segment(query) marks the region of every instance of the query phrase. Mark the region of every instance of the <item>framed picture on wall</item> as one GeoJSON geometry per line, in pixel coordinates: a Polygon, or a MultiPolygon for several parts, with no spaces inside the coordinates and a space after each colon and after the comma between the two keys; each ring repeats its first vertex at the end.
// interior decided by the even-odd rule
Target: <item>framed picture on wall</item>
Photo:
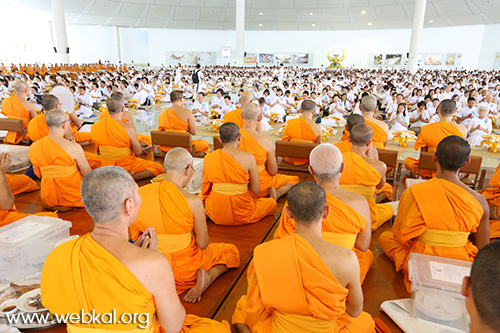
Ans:
{"type": "Polygon", "coordinates": [[[425,65],[442,65],[443,59],[443,55],[441,54],[427,54],[425,58],[425,65]]]}
{"type": "Polygon", "coordinates": [[[275,62],[275,55],[273,54],[259,54],[259,57],[258,62],[261,64],[274,64],[275,62]]]}
{"type": "Polygon", "coordinates": [[[376,65],[382,65],[382,61],[383,55],[381,54],[375,54],[373,57],[373,64],[376,65]]]}
{"type": "Polygon", "coordinates": [[[455,64],[455,62],[456,54],[447,54],[446,57],[446,61],[445,65],[450,66],[454,66],[455,64]]]}
{"type": "Polygon", "coordinates": [[[254,53],[246,53],[246,56],[244,58],[244,63],[257,63],[257,55],[254,53]]]}
{"type": "Polygon", "coordinates": [[[281,64],[281,63],[286,64],[290,64],[292,62],[291,55],[289,54],[276,54],[276,63],[281,64]]]}
{"type": "Polygon", "coordinates": [[[305,53],[300,53],[302,54],[292,54],[292,62],[295,64],[302,65],[300,64],[304,65],[309,63],[309,54],[305,53]]]}
{"type": "Polygon", "coordinates": [[[403,65],[402,64],[402,59],[403,55],[401,54],[387,54],[386,57],[386,65],[393,66],[403,65]]]}

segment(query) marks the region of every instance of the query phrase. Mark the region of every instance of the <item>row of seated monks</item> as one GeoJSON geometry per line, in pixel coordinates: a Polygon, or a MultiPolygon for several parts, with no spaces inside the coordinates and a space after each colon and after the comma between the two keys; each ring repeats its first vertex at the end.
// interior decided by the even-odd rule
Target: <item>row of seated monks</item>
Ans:
{"type": "MultiPolygon", "coordinates": [[[[298,184],[298,178],[277,174],[276,159],[271,141],[258,132],[261,112],[258,106],[242,98],[243,109],[232,111],[233,122],[227,122],[219,129],[223,148],[205,155],[201,195],[195,196],[184,191],[194,172],[191,154],[182,148],[163,147],[167,152],[163,165],[138,158],[143,148],[119,96],[110,98],[107,103],[109,114],[93,125],[89,139],[99,146],[100,155],[90,155],[73,141],[70,116],[57,108],[57,97],[44,97],[56,99],[42,116],[49,131],[31,146],[30,155],[35,173],[41,177],[41,197],[48,207],[84,207],[96,223],[93,232],[59,246],[47,259],[42,276],[42,302],[51,312],[60,314],[85,311],[108,312],[111,307],[119,313],[148,313],[151,319],[147,331],[186,332],[222,332],[230,330],[227,324],[186,314],[177,295],[187,290],[184,301],[197,302],[213,281],[227,270],[239,266],[239,254],[235,245],[209,243],[205,214],[217,224],[236,226],[256,222],[275,211],[277,199],[288,192],[287,200],[274,241],[256,246],[248,272],[248,293],[238,303],[232,321],[240,332],[373,332],[374,320],[363,310],[361,285],[374,257],[368,249],[374,224],[386,222],[393,214],[392,206],[384,205],[390,213],[385,221],[377,222],[378,207],[374,199],[375,188],[384,188],[386,167],[378,158],[373,142],[374,132],[366,118],[353,116],[348,121],[348,140],[343,154],[333,145],[321,144],[312,151],[308,163],[316,184],[305,182],[298,184]],[[138,188],[134,180],[153,177],[165,172],[163,181],[138,188]]],[[[415,252],[472,261],[479,250],[489,243],[489,208],[486,199],[465,186],[459,179],[459,170],[469,159],[470,145],[458,135],[442,135],[435,154],[437,171],[433,179],[413,186],[403,193],[392,231],[381,235],[380,242],[385,252],[406,275],[409,254],[415,252]]],[[[2,222],[21,218],[12,206],[14,199],[9,180],[5,175],[9,162],[9,154],[0,154],[0,185],[2,222]]],[[[184,130],[193,133],[191,112],[182,108],[182,97],[172,92],[173,106],[164,112],[171,123],[184,124],[184,130]]],[[[478,314],[475,328],[489,328],[496,319],[478,314]]],[[[463,291],[470,299],[477,294],[473,275],[463,291]]],[[[444,100],[438,111],[445,127],[449,107],[444,100]]],[[[78,324],[69,331],[81,332],[102,326],[78,324]]],[[[373,100],[368,98],[360,103],[366,111],[372,108],[373,100]]],[[[477,300],[467,303],[472,316],[477,300]]],[[[123,325],[106,325],[106,329],[125,329],[123,325]]],[[[307,103],[303,112],[304,121],[309,121],[307,103]]],[[[131,323],[126,329],[136,329],[131,323]]]]}

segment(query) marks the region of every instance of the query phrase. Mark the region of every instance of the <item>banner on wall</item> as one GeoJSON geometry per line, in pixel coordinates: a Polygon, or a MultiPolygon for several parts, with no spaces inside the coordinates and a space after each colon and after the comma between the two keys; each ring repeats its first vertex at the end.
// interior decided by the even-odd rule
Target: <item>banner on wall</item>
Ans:
{"type": "Polygon", "coordinates": [[[194,65],[198,64],[203,65],[216,65],[216,52],[200,52],[170,51],[166,51],[166,65],[174,65],[180,63],[183,65],[194,65]]]}
{"type": "MultiPolygon", "coordinates": [[[[443,57],[442,54],[426,54],[425,59],[425,65],[438,66],[442,65],[443,61],[443,57]]],[[[454,63],[454,58],[453,61],[454,63]]]]}
{"type": "Polygon", "coordinates": [[[254,53],[246,53],[246,56],[244,58],[244,63],[253,64],[257,63],[257,55],[254,53]]]}
{"type": "Polygon", "coordinates": [[[296,65],[308,65],[309,63],[309,54],[305,53],[300,53],[302,54],[292,54],[292,63],[296,65]]]}
{"type": "Polygon", "coordinates": [[[401,54],[387,54],[385,60],[386,65],[391,66],[398,66],[403,64],[403,55],[401,54]]]}
{"type": "Polygon", "coordinates": [[[263,53],[265,54],[260,53],[258,59],[259,64],[274,64],[275,62],[275,55],[273,54],[263,53]]]}
{"type": "Polygon", "coordinates": [[[292,62],[292,58],[291,54],[276,54],[276,63],[279,64],[283,63],[284,64],[291,64],[292,62]]]}

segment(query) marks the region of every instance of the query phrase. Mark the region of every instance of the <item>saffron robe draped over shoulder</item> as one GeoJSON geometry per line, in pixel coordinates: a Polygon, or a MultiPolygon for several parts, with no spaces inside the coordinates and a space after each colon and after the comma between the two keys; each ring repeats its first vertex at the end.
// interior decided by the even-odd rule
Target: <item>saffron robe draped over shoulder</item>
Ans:
{"type": "Polygon", "coordinates": [[[275,200],[271,198],[256,198],[251,195],[248,186],[250,176],[243,168],[230,154],[219,149],[205,156],[204,161],[202,188],[200,195],[205,205],[205,212],[215,224],[230,225],[239,225],[253,223],[257,222],[266,216],[271,214],[276,210],[277,204],[275,200]]]}
{"type": "Polygon", "coordinates": [[[225,114],[223,120],[224,123],[232,122],[234,123],[238,126],[240,130],[243,128],[244,124],[244,120],[242,116],[242,110],[238,108],[225,114]]]}
{"type": "MultiPolygon", "coordinates": [[[[282,141],[301,142],[308,142],[313,143],[317,141],[317,136],[313,129],[307,121],[301,117],[296,118],[288,120],[284,131],[282,135],[282,141]]],[[[304,165],[309,163],[309,159],[284,157],[285,162],[295,165],[304,165]]]]}
{"type": "MultiPolygon", "coordinates": [[[[357,235],[365,229],[366,221],[357,211],[343,201],[326,192],[326,203],[330,208],[330,213],[327,218],[322,221],[322,228],[323,238],[328,241],[339,246],[353,250],[358,258],[360,266],[360,272],[361,282],[362,284],[374,260],[373,253],[369,250],[363,252],[354,247],[357,235]]],[[[288,235],[295,233],[295,223],[294,219],[289,218],[284,209],[288,206],[288,202],[286,202],[281,215],[279,224],[274,235],[274,239],[280,239],[288,235]]]]}
{"type": "Polygon", "coordinates": [[[379,149],[385,149],[385,144],[387,140],[388,135],[386,131],[376,123],[372,121],[365,119],[365,123],[371,127],[373,131],[372,142],[373,146],[374,146],[379,149]]]}
{"type": "Polygon", "coordinates": [[[266,165],[268,154],[266,149],[254,138],[245,129],[241,129],[241,140],[239,148],[240,150],[251,153],[255,157],[259,174],[260,190],[259,197],[267,197],[269,194],[269,187],[279,188],[287,184],[297,184],[299,180],[297,176],[290,176],[277,173],[275,176],[271,176],[267,170],[266,165]]]}
{"type": "MultiPolygon", "coordinates": [[[[143,142],[147,146],[151,146],[152,144],[152,140],[150,136],[137,133],[137,135],[138,141],[143,142]]],[[[109,111],[106,108],[99,116],[100,120],[105,119],[110,117],[109,111]]],[[[124,118],[122,118],[122,121],[123,123],[127,123],[128,119],[124,118]]]]}
{"type": "MultiPolygon", "coordinates": [[[[492,187],[481,191],[480,193],[486,198],[491,209],[496,209],[497,213],[499,212],[500,202],[500,163],[496,169],[494,174],[491,179],[489,183],[492,187]]],[[[490,238],[500,238],[500,220],[490,220],[490,238]]]]}
{"type": "Polygon", "coordinates": [[[381,177],[379,173],[361,157],[357,154],[351,151],[343,154],[343,160],[345,167],[340,179],[340,186],[345,190],[363,195],[367,200],[370,208],[371,216],[371,226],[373,232],[375,230],[391,218],[394,214],[394,210],[392,206],[388,204],[376,204],[374,197],[375,187],[380,181],[381,177]]]}
{"type": "MultiPolygon", "coordinates": [[[[175,113],[173,109],[168,108],[160,114],[158,120],[159,127],[158,128],[159,131],[168,131],[184,133],[188,133],[189,127],[189,123],[183,120],[175,113]]],[[[197,153],[203,153],[208,154],[210,151],[208,142],[204,140],[192,140],[192,145],[194,145],[197,153]]],[[[159,146],[162,151],[167,152],[175,147],[159,146]]]]}
{"type": "Polygon", "coordinates": [[[158,237],[158,248],[169,260],[174,274],[177,292],[180,294],[196,285],[196,274],[199,269],[209,270],[216,265],[222,264],[229,268],[238,267],[240,262],[239,252],[235,245],[224,243],[210,243],[206,249],[201,250],[197,244],[193,234],[194,226],[194,216],[186,197],[169,180],[140,187],[139,192],[142,198],[142,204],[136,221],[129,228],[132,239],[136,240],[139,235],[150,227],[154,227],[158,237]]]}
{"type": "MultiPolygon", "coordinates": [[[[6,116],[10,119],[18,119],[22,120],[26,130],[28,127],[28,125],[31,119],[30,111],[26,109],[17,96],[14,95],[6,98],[2,101],[1,106],[1,113],[6,116]]],[[[22,133],[18,132],[9,131],[4,139],[4,143],[17,144],[23,140],[23,136],[22,133]]]]}
{"type": "MultiPolygon", "coordinates": [[[[42,304],[52,312],[59,315],[84,312],[89,314],[93,310],[99,314],[109,313],[114,309],[117,320],[124,314],[143,314],[148,315],[148,326],[142,329],[138,327],[138,323],[81,323],[68,325],[68,332],[80,333],[84,332],[93,333],[93,329],[122,330],[131,332],[160,333],[161,329],[157,315],[153,296],[122,262],[96,242],[89,233],[76,239],[67,242],[59,246],[50,253],[45,262],[42,273],[41,288],[42,304]]],[[[187,315],[181,332],[185,333],[196,332],[230,332],[228,326],[210,319],[202,318],[192,315],[187,315]]]]}
{"type": "Polygon", "coordinates": [[[248,325],[252,332],[257,333],[295,332],[300,333],[312,332],[316,333],[337,332],[374,332],[374,322],[370,315],[364,312],[360,316],[353,318],[346,313],[346,301],[348,290],[340,284],[321,258],[310,244],[298,234],[292,234],[280,239],[264,243],[256,247],[254,251],[254,257],[249,266],[247,277],[248,281],[247,295],[242,297],[239,301],[232,319],[233,324],[239,323],[248,325]]]}
{"type": "Polygon", "coordinates": [[[385,253],[394,261],[396,270],[403,270],[407,289],[410,290],[410,282],[408,278],[408,261],[412,252],[420,253],[467,261],[473,261],[478,251],[477,247],[468,240],[469,233],[475,233],[484,212],[480,203],[466,190],[444,179],[434,178],[425,182],[412,185],[403,193],[400,201],[397,215],[393,227],[393,232],[385,231],[379,238],[380,244],[385,253]]]}

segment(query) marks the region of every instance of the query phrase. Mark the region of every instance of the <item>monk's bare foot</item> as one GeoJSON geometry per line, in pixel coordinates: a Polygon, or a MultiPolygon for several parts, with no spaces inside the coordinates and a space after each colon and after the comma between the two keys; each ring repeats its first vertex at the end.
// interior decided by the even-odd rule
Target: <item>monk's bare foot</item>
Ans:
{"type": "Polygon", "coordinates": [[[192,303],[200,302],[202,293],[205,291],[209,284],[208,282],[209,278],[208,273],[207,271],[203,269],[199,269],[197,272],[196,277],[197,281],[195,286],[190,289],[186,294],[183,299],[185,302],[192,303]]]}
{"type": "Polygon", "coordinates": [[[278,199],[282,196],[286,194],[293,186],[292,184],[287,184],[277,189],[276,190],[277,199],[278,199]]]}
{"type": "Polygon", "coordinates": [[[271,187],[269,189],[269,193],[270,197],[277,201],[279,197],[277,196],[277,192],[275,188],[271,187]]]}

